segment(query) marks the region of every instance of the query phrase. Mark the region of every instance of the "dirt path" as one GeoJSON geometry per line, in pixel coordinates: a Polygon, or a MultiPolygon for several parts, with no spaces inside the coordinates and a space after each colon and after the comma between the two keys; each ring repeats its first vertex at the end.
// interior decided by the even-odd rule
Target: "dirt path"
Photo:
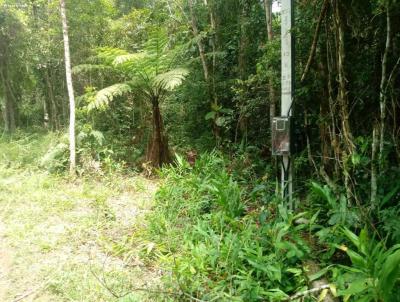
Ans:
{"type": "Polygon", "coordinates": [[[138,260],[138,253],[130,243],[134,229],[139,224],[144,213],[149,209],[157,186],[156,182],[139,177],[128,178],[116,176],[100,181],[89,179],[71,183],[66,180],[38,172],[2,169],[0,175],[0,302],[33,301],[146,301],[151,299],[143,293],[133,293],[121,298],[115,297],[128,293],[135,287],[154,287],[159,277],[156,269],[145,265],[138,260]]]}

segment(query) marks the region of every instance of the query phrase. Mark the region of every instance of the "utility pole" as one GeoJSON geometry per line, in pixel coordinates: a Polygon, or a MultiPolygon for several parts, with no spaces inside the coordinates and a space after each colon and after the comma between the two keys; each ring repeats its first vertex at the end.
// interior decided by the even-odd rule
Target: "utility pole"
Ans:
{"type": "Polygon", "coordinates": [[[292,32],[294,20],[294,9],[293,0],[282,0],[281,3],[281,118],[288,118],[287,128],[289,128],[288,138],[289,144],[289,151],[282,154],[282,162],[281,181],[282,195],[284,199],[288,199],[292,208],[293,180],[293,165],[290,151],[292,143],[291,141],[290,124],[290,116],[292,116],[292,106],[294,91],[295,74],[294,61],[294,37],[292,32]]]}

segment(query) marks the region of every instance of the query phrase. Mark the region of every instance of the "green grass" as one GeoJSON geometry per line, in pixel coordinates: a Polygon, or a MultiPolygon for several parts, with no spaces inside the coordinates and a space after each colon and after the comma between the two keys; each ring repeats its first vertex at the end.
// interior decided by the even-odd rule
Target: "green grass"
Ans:
{"type": "Polygon", "coordinates": [[[0,141],[0,253],[8,259],[7,263],[0,262],[0,300],[7,302],[26,294],[35,301],[152,301],[146,293],[133,291],[129,297],[119,298],[114,296],[128,293],[138,287],[153,287],[157,285],[158,274],[154,268],[137,264],[135,256],[139,253],[129,248],[117,249],[116,247],[125,245],[125,240],[142,220],[143,213],[152,205],[152,197],[157,187],[156,183],[138,176],[114,174],[99,178],[93,176],[72,181],[63,175],[54,175],[38,168],[39,159],[56,140],[59,135],[51,134],[30,134],[26,137],[20,134],[12,139],[3,137],[0,141]]]}

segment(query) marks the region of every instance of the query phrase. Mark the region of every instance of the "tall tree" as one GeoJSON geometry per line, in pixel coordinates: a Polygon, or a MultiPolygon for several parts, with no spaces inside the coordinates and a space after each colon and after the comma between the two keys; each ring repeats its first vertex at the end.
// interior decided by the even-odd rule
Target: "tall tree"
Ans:
{"type": "Polygon", "coordinates": [[[60,9],[62,22],[63,34],[64,45],[65,61],[66,77],[70,109],[69,137],[70,161],[70,174],[74,175],[76,171],[76,163],[75,130],[75,103],[73,86],[72,79],[69,40],[67,19],[65,5],[65,0],[60,0],[60,9]]]}
{"type": "Polygon", "coordinates": [[[18,78],[20,73],[18,69],[22,66],[20,58],[23,47],[22,42],[24,37],[20,34],[24,31],[22,24],[14,13],[5,6],[0,6],[0,83],[0,100],[2,104],[0,111],[2,111],[5,132],[10,133],[15,131],[18,121],[18,111],[17,104],[19,97],[18,93],[20,80],[18,78]]]}

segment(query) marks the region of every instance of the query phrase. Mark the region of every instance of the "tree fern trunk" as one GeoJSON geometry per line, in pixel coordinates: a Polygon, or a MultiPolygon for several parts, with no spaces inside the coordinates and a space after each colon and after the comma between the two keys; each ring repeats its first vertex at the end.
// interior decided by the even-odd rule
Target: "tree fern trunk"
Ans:
{"type": "Polygon", "coordinates": [[[171,158],[169,149],[168,142],[166,135],[164,134],[163,123],[158,100],[153,100],[152,105],[153,132],[151,137],[149,146],[146,158],[148,162],[150,162],[152,166],[156,167],[160,167],[164,164],[171,162],[171,158]]]}

